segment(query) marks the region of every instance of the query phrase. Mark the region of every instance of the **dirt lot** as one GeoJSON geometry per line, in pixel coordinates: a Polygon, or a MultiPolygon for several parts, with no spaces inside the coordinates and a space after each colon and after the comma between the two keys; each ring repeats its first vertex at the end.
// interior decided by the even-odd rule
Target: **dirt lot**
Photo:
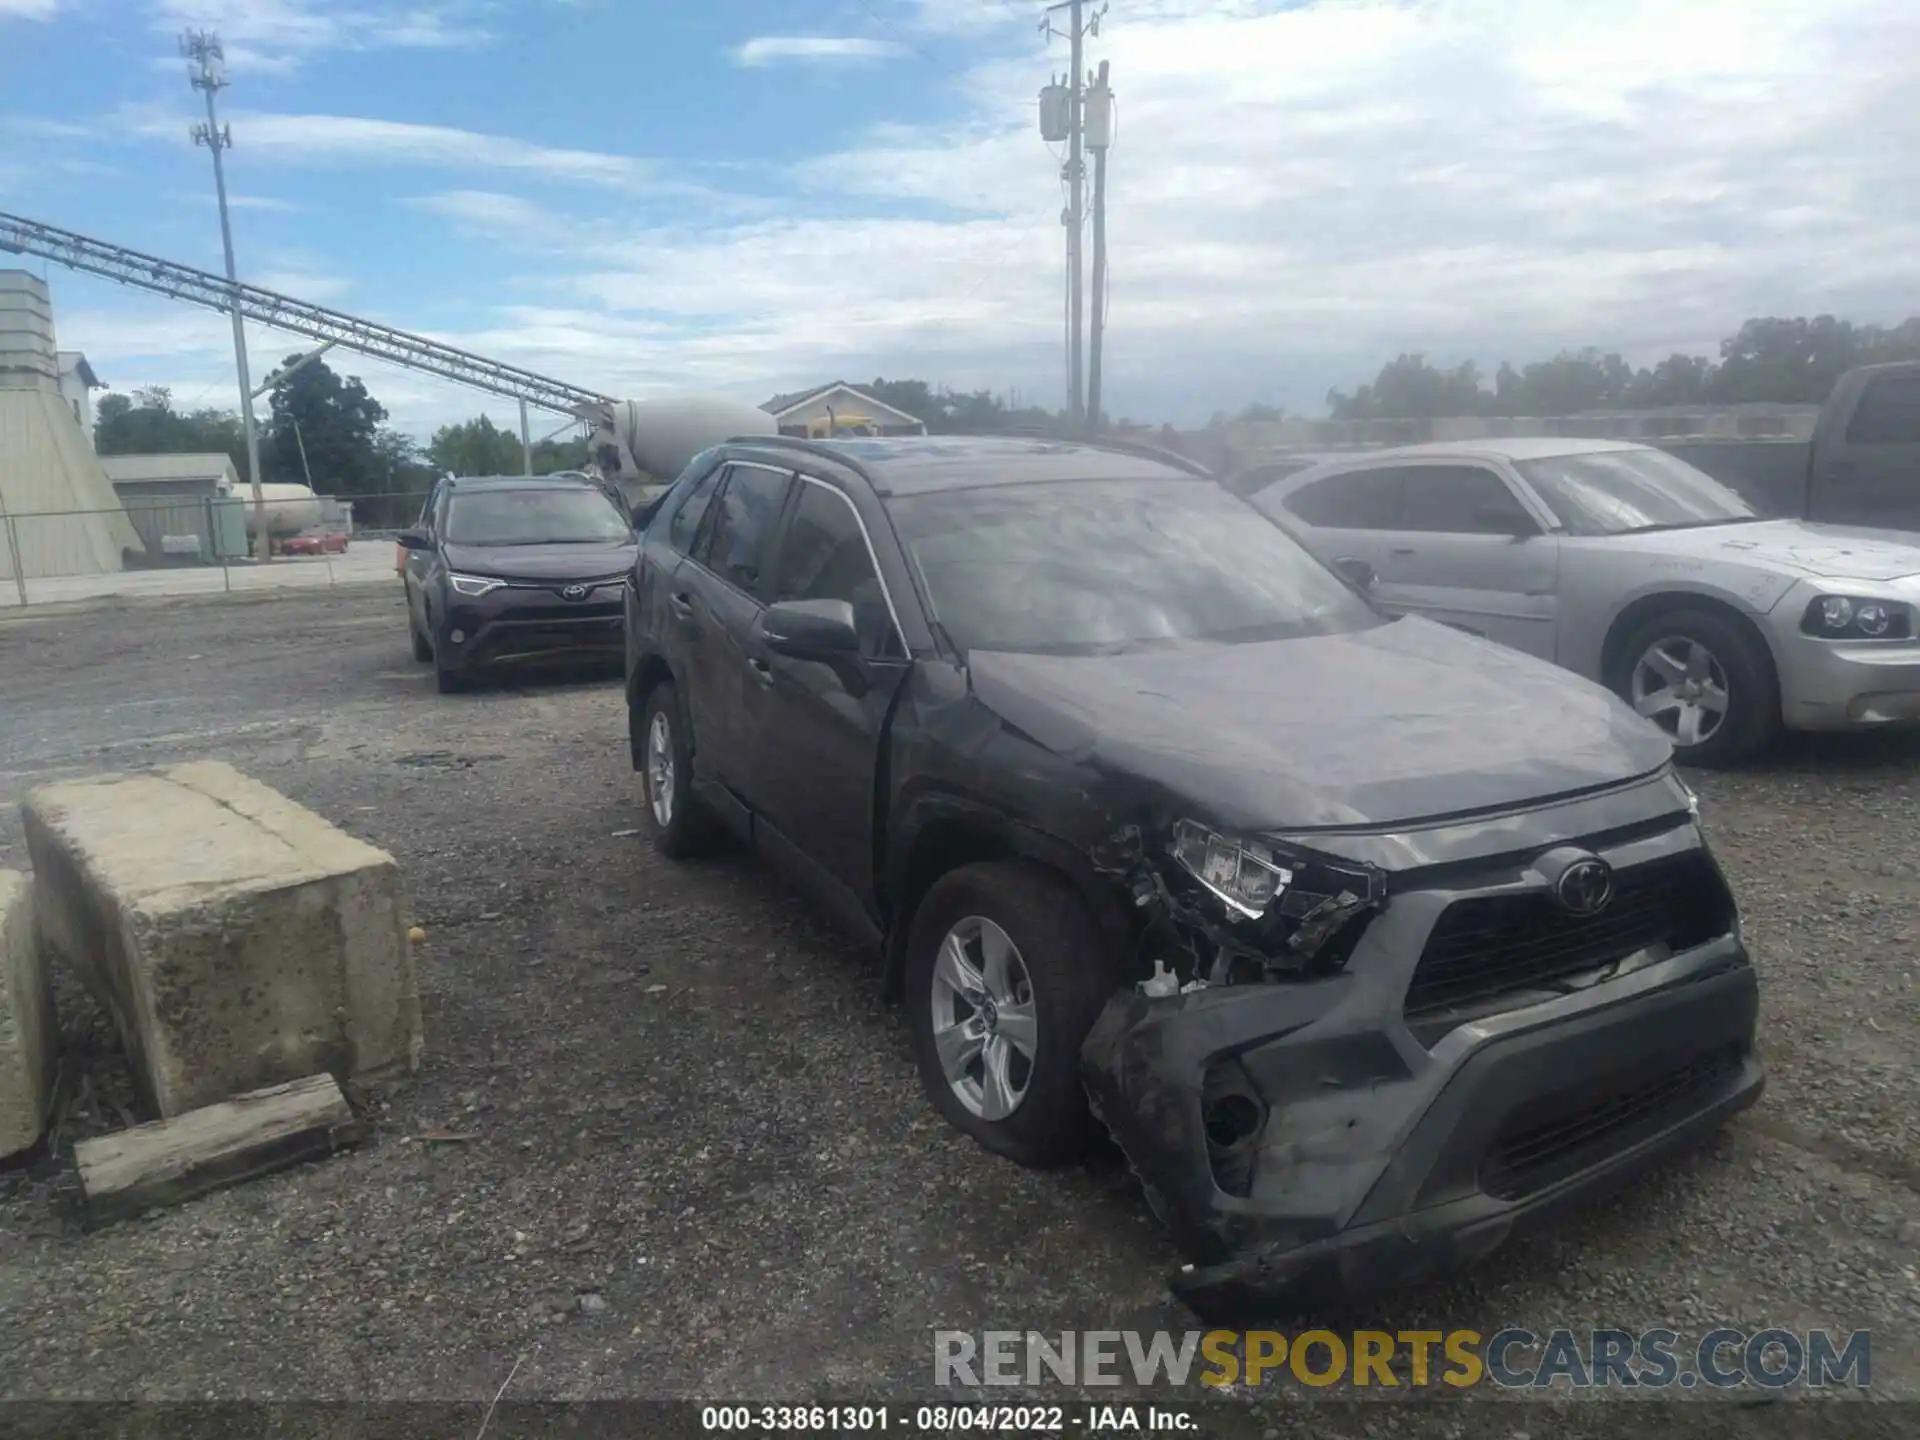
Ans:
{"type": "MultiPolygon", "coordinates": [[[[420,1079],[381,1098],[375,1140],[359,1151],[96,1235],[79,1229],[68,1153],[0,1174],[0,1397],[490,1398],[517,1361],[516,1397],[846,1395],[930,1384],[930,1328],[1190,1328],[1161,1283],[1176,1257],[1112,1158],[1067,1173],[1029,1174],[963,1143],[921,1104],[901,1018],[878,1001],[873,966],[750,857],[672,868],[641,840],[618,684],[601,678],[441,698],[409,658],[399,597],[383,589],[261,600],[187,601],[0,621],[0,865],[25,866],[16,801],[45,779],[201,756],[224,757],[399,856],[428,943],[422,960],[429,1057],[420,1079]],[[433,1128],[473,1138],[423,1144],[433,1128]]],[[[1760,772],[1698,778],[1708,824],[1739,891],[1763,980],[1770,1095],[1712,1148],[1560,1227],[1516,1242],[1475,1273],[1351,1317],[1385,1329],[1587,1325],[1873,1330],[1875,1391],[1920,1398],[1920,1229],[1919,741],[1798,743],[1760,772]]],[[[105,1053],[61,1141],[115,1125],[113,1058],[105,1053]]],[[[69,999],[68,1025],[101,1030],[69,999]]]]}

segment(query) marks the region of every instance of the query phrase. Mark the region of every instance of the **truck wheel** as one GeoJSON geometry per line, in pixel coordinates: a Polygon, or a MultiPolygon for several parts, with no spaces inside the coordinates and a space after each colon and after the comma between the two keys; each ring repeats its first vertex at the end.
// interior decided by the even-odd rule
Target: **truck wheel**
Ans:
{"type": "Polygon", "coordinates": [[[640,714],[639,750],[647,816],[658,852],[672,859],[692,858],[709,850],[717,827],[692,792],[691,742],[676,688],[670,681],[654,685],[640,714]]]}
{"type": "Polygon", "coordinates": [[[905,977],[914,1048],[924,1086],[937,1112],[986,1148],[1026,1166],[1059,1164],[1083,1152],[1094,1128],[1080,1077],[1080,1048],[1115,985],[1094,919],[1073,888],[1042,868],[1019,861],[967,865],[940,879],[917,908],[909,938],[905,977]]]}
{"type": "Polygon", "coordinates": [[[1621,649],[1612,688],[1672,738],[1679,763],[1707,767],[1733,764],[1762,752],[1777,736],[1781,727],[1777,674],[1767,647],[1733,617],[1702,609],[1678,609],[1652,618],[1634,632],[1621,649]]]}
{"type": "Polygon", "coordinates": [[[414,660],[419,663],[430,663],[434,658],[431,640],[420,630],[417,622],[413,617],[409,606],[409,629],[414,660]]]}

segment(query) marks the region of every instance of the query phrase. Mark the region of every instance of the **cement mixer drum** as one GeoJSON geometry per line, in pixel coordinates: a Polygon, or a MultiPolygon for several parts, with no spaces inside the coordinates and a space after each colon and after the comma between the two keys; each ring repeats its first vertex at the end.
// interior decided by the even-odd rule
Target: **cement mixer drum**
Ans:
{"type": "Polygon", "coordinates": [[[670,482],[702,451],[732,438],[777,435],[779,429],[773,416],[751,404],[727,397],[681,396],[635,401],[619,401],[595,416],[595,432],[589,450],[598,459],[609,445],[618,452],[620,475],[608,477],[627,481],[642,472],[657,483],[670,482]]]}

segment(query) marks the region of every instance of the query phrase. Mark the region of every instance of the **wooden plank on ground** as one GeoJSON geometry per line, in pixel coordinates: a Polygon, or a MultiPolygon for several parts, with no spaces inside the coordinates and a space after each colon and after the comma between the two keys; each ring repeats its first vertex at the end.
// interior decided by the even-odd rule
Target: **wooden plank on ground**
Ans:
{"type": "Polygon", "coordinates": [[[97,1224],[121,1219],[155,1207],[169,1205],[357,1143],[366,1133],[331,1074],[321,1074],[251,1092],[170,1118],[76,1144],[75,1155],[90,1216],[97,1224]]]}

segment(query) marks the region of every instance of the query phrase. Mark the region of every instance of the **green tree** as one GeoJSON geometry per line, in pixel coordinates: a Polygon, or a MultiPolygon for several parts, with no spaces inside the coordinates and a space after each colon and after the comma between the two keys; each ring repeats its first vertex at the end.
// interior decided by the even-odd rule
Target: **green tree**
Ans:
{"type": "Polygon", "coordinates": [[[1482,413],[1488,406],[1488,397],[1482,389],[1478,369],[1470,360],[1444,371],[1430,364],[1422,354],[1404,353],[1382,367],[1372,384],[1360,386],[1351,396],[1336,389],[1328,392],[1327,403],[1334,419],[1351,420],[1425,418],[1482,413]]]}
{"type": "Polygon", "coordinates": [[[344,496],[381,493],[384,468],[376,440],[387,413],[357,377],[342,378],[322,361],[309,362],[283,376],[270,392],[270,416],[262,442],[262,468],[307,484],[307,476],[318,493],[344,496]]]}
{"type": "Polygon", "coordinates": [[[436,430],[427,448],[427,455],[436,473],[452,473],[458,475],[513,475],[521,473],[524,459],[519,438],[508,431],[495,426],[488,416],[482,415],[472,420],[442,427],[436,430]]]}
{"type": "Polygon", "coordinates": [[[174,410],[170,391],[165,387],[139,387],[131,395],[115,392],[103,396],[96,410],[95,448],[102,455],[149,454],[226,453],[242,481],[249,475],[241,422],[235,413],[205,408],[183,415],[174,410]]]}
{"type": "Polygon", "coordinates": [[[543,440],[535,443],[532,451],[533,471],[537,476],[564,470],[585,470],[590,459],[588,441],[584,438],[563,440],[543,440]]]}

